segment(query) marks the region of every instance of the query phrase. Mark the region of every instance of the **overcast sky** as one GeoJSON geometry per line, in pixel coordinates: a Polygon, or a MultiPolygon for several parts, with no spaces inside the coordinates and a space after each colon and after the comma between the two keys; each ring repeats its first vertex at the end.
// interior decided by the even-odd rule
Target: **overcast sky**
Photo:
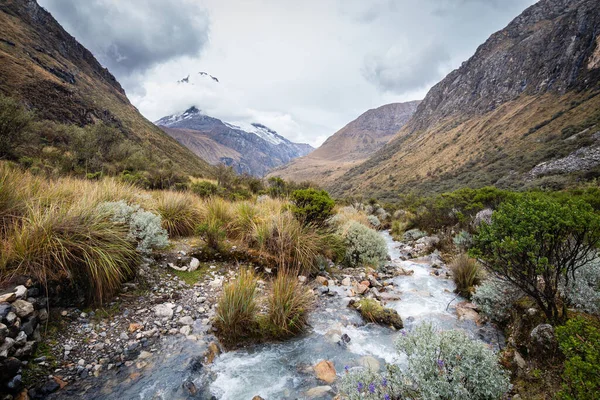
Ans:
{"type": "Polygon", "coordinates": [[[133,104],[152,121],[195,105],[206,114],[240,125],[259,122],[270,127],[291,140],[318,146],[329,136],[365,111],[387,103],[422,99],[429,88],[471,56],[478,46],[494,32],[504,27],[535,0],[162,0],[38,0],[63,26],[94,54],[121,82],[133,104]],[[202,71],[217,77],[219,82],[197,73],[202,71]],[[176,82],[189,75],[190,84],[180,84],[176,82]]]}

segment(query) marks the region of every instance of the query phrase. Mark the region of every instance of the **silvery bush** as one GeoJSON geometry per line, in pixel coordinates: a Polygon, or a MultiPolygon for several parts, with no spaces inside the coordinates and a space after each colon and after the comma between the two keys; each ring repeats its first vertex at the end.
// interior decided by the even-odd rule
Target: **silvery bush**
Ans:
{"type": "Polygon", "coordinates": [[[510,311],[516,301],[524,295],[521,290],[516,287],[512,284],[493,277],[491,277],[475,288],[475,292],[472,297],[472,301],[478,306],[482,314],[494,322],[505,322],[510,316],[510,311]]]}
{"type": "Polygon", "coordinates": [[[584,266],[575,271],[574,276],[570,279],[568,284],[563,284],[561,290],[569,305],[589,313],[596,314],[600,314],[600,257],[597,257],[584,266]]]}
{"type": "Polygon", "coordinates": [[[344,237],[346,245],[346,261],[350,266],[369,265],[378,265],[382,263],[386,260],[388,255],[386,241],[376,231],[365,226],[355,221],[350,221],[340,229],[339,233],[344,237]]]}
{"type": "Polygon", "coordinates": [[[381,223],[378,217],[374,215],[368,215],[367,218],[368,222],[375,228],[379,228],[381,225],[381,223]]]}
{"type": "Polygon", "coordinates": [[[463,331],[454,330],[446,331],[437,331],[430,323],[417,326],[412,333],[403,332],[396,342],[396,349],[407,356],[407,365],[401,368],[388,365],[385,371],[380,373],[364,369],[352,369],[347,371],[340,385],[343,399],[382,399],[386,400],[411,399],[426,399],[436,400],[449,399],[486,400],[501,399],[510,387],[508,374],[499,366],[496,354],[483,343],[469,338],[463,331]]]}
{"type": "Polygon", "coordinates": [[[111,221],[129,226],[129,239],[137,243],[137,250],[144,254],[148,254],[155,250],[165,248],[168,244],[168,235],[166,230],[162,226],[161,217],[146,210],[137,205],[130,205],[122,200],[117,202],[106,202],[99,205],[98,208],[100,212],[107,212],[112,216],[111,221]]]}

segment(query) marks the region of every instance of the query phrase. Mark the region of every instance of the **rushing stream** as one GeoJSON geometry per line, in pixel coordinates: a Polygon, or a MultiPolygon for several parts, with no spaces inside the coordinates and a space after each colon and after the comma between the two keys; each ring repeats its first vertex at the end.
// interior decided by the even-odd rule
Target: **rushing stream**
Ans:
{"type": "MultiPolygon", "coordinates": [[[[192,382],[199,392],[192,398],[234,400],[250,400],[258,394],[266,400],[277,399],[305,399],[307,390],[324,384],[316,379],[311,367],[323,359],[332,361],[339,375],[343,373],[345,366],[370,365],[387,362],[402,364],[402,358],[395,352],[394,341],[399,332],[373,324],[365,324],[357,312],[347,307],[349,299],[346,288],[341,285],[329,289],[337,292],[336,296],[319,296],[319,305],[310,318],[311,330],[305,336],[282,343],[260,345],[251,348],[225,353],[218,357],[212,365],[193,370],[189,368],[190,360],[203,354],[206,345],[181,339],[168,342],[162,352],[154,357],[138,379],[129,379],[125,372],[121,378],[105,382],[102,388],[90,394],[89,398],[106,399],[180,399],[191,398],[188,391],[181,386],[185,382],[192,382]],[[343,334],[349,335],[350,341],[345,347],[337,343],[343,334]]],[[[457,319],[454,305],[463,300],[453,294],[454,285],[452,280],[431,275],[433,268],[425,262],[401,261],[398,245],[386,231],[380,234],[385,238],[393,265],[414,271],[413,275],[393,277],[393,292],[400,296],[401,300],[388,302],[386,306],[397,310],[403,320],[407,331],[416,324],[428,321],[443,329],[465,329],[472,337],[497,346],[501,336],[489,325],[478,326],[472,321],[462,321],[457,319]]],[[[336,394],[332,391],[319,398],[330,399],[336,394]]]]}

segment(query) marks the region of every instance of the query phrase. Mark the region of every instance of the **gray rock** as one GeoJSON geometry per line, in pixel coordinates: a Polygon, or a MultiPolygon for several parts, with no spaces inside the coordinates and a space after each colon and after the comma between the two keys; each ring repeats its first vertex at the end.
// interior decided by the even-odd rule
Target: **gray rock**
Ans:
{"type": "Polygon", "coordinates": [[[8,302],[12,302],[17,299],[16,294],[17,293],[10,292],[12,293],[8,293],[1,295],[0,296],[0,303],[8,302]]]}
{"type": "Polygon", "coordinates": [[[533,329],[530,334],[530,352],[535,356],[542,358],[550,357],[556,353],[558,346],[553,327],[549,324],[540,324],[533,329]]]}
{"type": "Polygon", "coordinates": [[[196,258],[193,257],[190,262],[188,270],[190,272],[196,271],[200,265],[200,261],[196,258]]]}
{"type": "Polygon", "coordinates": [[[194,324],[194,320],[192,317],[188,316],[183,316],[185,317],[180,318],[178,322],[179,322],[180,325],[192,325],[194,324]]]}
{"type": "Polygon", "coordinates": [[[9,303],[0,303],[0,320],[2,320],[6,318],[8,314],[14,310],[11,304],[9,303]]]}
{"type": "Polygon", "coordinates": [[[164,318],[171,319],[173,316],[174,312],[172,308],[165,304],[159,304],[154,307],[154,311],[156,316],[160,318],[164,318]]]}
{"type": "Polygon", "coordinates": [[[15,339],[15,341],[14,345],[20,347],[22,347],[27,341],[27,334],[23,331],[19,332],[19,333],[15,339]]]}
{"type": "Polygon", "coordinates": [[[17,299],[22,299],[26,297],[27,295],[27,288],[21,284],[14,289],[15,290],[15,294],[17,299]]]}
{"type": "Polygon", "coordinates": [[[9,333],[9,331],[6,325],[1,323],[0,324],[0,343],[2,343],[9,333]]]}
{"type": "Polygon", "coordinates": [[[15,312],[18,317],[23,318],[27,317],[33,313],[34,312],[34,308],[32,304],[24,300],[19,299],[12,303],[12,305],[14,308],[15,312]]]}

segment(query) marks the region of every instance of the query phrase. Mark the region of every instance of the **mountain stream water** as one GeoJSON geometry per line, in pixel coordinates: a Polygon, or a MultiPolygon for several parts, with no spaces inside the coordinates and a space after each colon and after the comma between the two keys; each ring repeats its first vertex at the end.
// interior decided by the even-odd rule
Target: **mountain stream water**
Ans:
{"type": "MultiPolygon", "coordinates": [[[[251,400],[256,394],[267,400],[284,399],[309,399],[308,390],[326,384],[317,380],[311,367],[322,360],[330,360],[335,366],[338,376],[344,373],[345,366],[367,365],[404,362],[395,350],[394,341],[400,332],[371,323],[366,324],[355,310],[347,307],[349,300],[347,287],[336,286],[329,289],[336,292],[336,296],[319,296],[318,306],[310,316],[311,329],[303,336],[286,342],[260,345],[221,354],[212,365],[190,368],[190,360],[202,356],[206,348],[205,342],[193,342],[182,339],[172,339],[164,344],[163,349],[149,361],[150,365],[134,377],[126,371],[87,392],[85,397],[92,399],[192,399],[251,400]],[[345,333],[351,340],[345,347],[337,343],[345,333]],[[190,395],[189,386],[197,390],[194,396],[190,395]]],[[[401,261],[398,245],[387,232],[380,232],[386,241],[392,265],[414,271],[413,275],[392,277],[393,290],[402,300],[388,302],[386,306],[395,309],[403,319],[406,330],[422,322],[430,322],[441,329],[464,329],[475,339],[484,341],[496,348],[503,343],[501,335],[490,325],[477,325],[474,321],[457,319],[455,305],[464,300],[453,293],[454,285],[453,280],[431,274],[433,268],[428,262],[415,260],[401,261]]],[[[332,390],[317,398],[332,399],[335,395],[335,384],[331,384],[332,390]]]]}

